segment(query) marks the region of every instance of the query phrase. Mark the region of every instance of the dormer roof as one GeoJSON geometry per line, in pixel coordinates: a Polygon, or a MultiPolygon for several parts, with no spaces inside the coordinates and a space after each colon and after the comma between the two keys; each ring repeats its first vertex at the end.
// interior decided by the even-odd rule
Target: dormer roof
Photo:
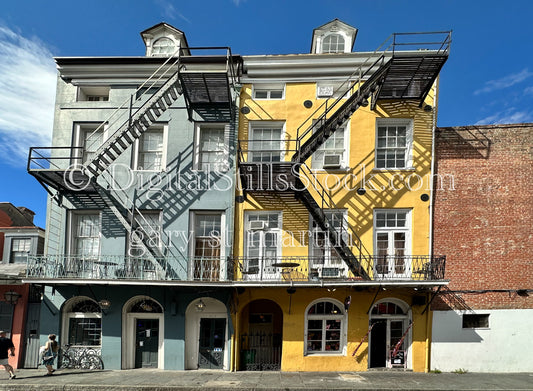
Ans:
{"type": "Polygon", "coordinates": [[[186,49],[181,53],[184,55],[190,55],[190,51],[187,49],[189,46],[185,36],[185,33],[178,29],[164,22],[161,22],[145,30],[140,33],[146,47],[146,56],[169,56],[174,53],[179,49],[186,49]]]}
{"type": "Polygon", "coordinates": [[[331,53],[333,52],[326,49],[324,44],[328,36],[336,35],[344,40],[343,50],[337,52],[344,53],[352,52],[358,29],[355,28],[343,22],[337,18],[313,30],[313,34],[311,48],[311,53],[315,54],[322,53],[331,53]]]}

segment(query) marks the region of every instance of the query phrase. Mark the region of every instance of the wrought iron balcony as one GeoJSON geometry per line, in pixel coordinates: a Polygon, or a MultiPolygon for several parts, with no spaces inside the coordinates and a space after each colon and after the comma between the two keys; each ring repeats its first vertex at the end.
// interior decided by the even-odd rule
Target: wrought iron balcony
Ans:
{"type": "Polygon", "coordinates": [[[204,281],[208,282],[219,281],[227,281],[226,263],[219,257],[210,257],[176,258],[172,257],[158,258],[150,258],[119,256],[103,256],[50,255],[46,256],[29,256],[26,273],[27,279],[88,280],[131,280],[154,281],[204,281]]]}
{"type": "MultiPolygon", "coordinates": [[[[296,257],[285,257],[256,258],[250,257],[234,257],[234,281],[251,282],[318,282],[326,280],[343,281],[363,281],[362,277],[354,277],[340,257],[336,258],[296,257]]],[[[399,255],[395,256],[359,256],[359,267],[370,276],[371,281],[439,281],[444,279],[445,263],[445,256],[436,256],[399,255]]]]}
{"type": "MultiPolygon", "coordinates": [[[[227,262],[219,257],[147,258],[120,256],[101,256],[97,257],[57,255],[29,256],[26,274],[27,279],[40,280],[87,280],[152,281],[210,282],[285,283],[296,282],[319,283],[323,281],[348,282],[365,281],[360,277],[354,277],[340,257],[310,257],[288,256],[262,258],[244,257],[229,258],[227,262]]],[[[360,268],[369,275],[371,281],[440,281],[444,279],[445,263],[445,256],[360,256],[360,268]]]]}

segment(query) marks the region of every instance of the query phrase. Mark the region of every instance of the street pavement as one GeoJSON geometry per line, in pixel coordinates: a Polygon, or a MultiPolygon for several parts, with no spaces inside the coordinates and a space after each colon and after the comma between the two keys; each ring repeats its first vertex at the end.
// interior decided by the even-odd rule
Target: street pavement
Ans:
{"type": "Polygon", "coordinates": [[[233,372],[211,371],[177,371],[150,369],[91,371],[69,370],[58,370],[51,376],[44,376],[45,370],[22,369],[16,371],[17,378],[9,381],[7,372],[0,372],[0,391],[94,391],[98,390],[113,391],[142,391],[231,390],[241,391],[250,390],[259,391],[266,390],[270,391],[279,390],[285,391],[298,390],[314,391],[333,390],[448,390],[481,390],[485,391],[502,390],[533,390],[533,373],[490,373],[428,373],[430,374],[396,371],[342,372],[233,372]]]}

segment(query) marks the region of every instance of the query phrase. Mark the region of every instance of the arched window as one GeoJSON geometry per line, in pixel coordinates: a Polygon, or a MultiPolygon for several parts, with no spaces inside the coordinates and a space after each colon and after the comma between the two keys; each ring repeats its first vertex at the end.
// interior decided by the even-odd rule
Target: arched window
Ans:
{"type": "Polygon", "coordinates": [[[403,308],[398,305],[394,303],[390,302],[383,302],[375,305],[374,306],[372,310],[372,315],[404,315],[406,314],[403,308]]]}
{"type": "Polygon", "coordinates": [[[329,34],[323,38],[322,47],[322,53],[344,53],[345,41],[344,37],[340,34],[329,34]]]}
{"type": "Polygon", "coordinates": [[[175,44],[170,38],[164,37],[158,39],[153,43],[152,48],[152,55],[155,56],[162,56],[166,55],[173,54],[175,50],[175,44]]]}
{"type": "Polygon", "coordinates": [[[311,304],[306,313],[306,330],[305,334],[306,344],[306,354],[342,353],[346,344],[346,316],[341,303],[333,300],[324,299],[311,304]]]}
{"type": "Polygon", "coordinates": [[[101,346],[101,308],[95,301],[87,297],[75,297],[65,304],[64,311],[64,330],[68,333],[62,337],[67,339],[66,343],[76,346],[101,346]]]}

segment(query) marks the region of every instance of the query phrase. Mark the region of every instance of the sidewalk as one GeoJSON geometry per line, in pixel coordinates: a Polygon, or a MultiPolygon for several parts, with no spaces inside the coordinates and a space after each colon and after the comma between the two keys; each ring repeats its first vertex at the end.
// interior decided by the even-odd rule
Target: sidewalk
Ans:
{"type": "Polygon", "coordinates": [[[101,390],[110,391],[119,390],[123,391],[130,390],[136,391],[207,390],[281,390],[285,391],[296,390],[316,391],[329,390],[481,390],[485,391],[502,390],[533,390],[533,373],[501,374],[468,373],[464,374],[445,373],[437,374],[429,374],[405,372],[362,372],[358,373],[334,372],[240,372],[198,371],[168,371],[151,369],[90,371],[68,370],[59,370],[52,376],[44,376],[45,369],[38,370],[17,370],[17,379],[9,380],[6,372],[0,372],[0,391],[86,391],[101,390]]]}

